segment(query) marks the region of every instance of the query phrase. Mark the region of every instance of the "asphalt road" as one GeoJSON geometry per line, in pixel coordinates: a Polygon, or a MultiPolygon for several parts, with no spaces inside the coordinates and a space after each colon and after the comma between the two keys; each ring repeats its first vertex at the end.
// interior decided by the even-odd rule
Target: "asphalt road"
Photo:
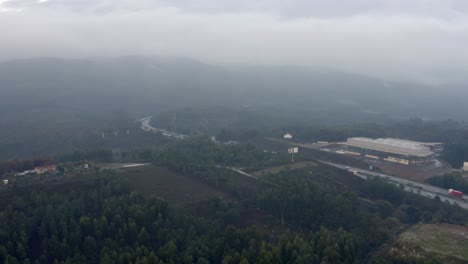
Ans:
{"type": "Polygon", "coordinates": [[[104,169],[113,169],[130,168],[135,167],[146,166],[151,165],[151,163],[109,163],[105,164],[101,164],[100,166],[104,169]]]}
{"type": "Polygon", "coordinates": [[[150,125],[150,121],[152,117],[150,116],[151,117],[146,117],[139,120],[141,123],[141,128],[145,131],[154,132],[158,132],[167,137],[172,137],[181,139],[188,138],[189,136],[166,130],[153,127],[150,125]]]}
{"type": "Polygon", "coordinates": [[[461,199],[448,196],[448,190],[417,182],[414,182],[409,180],[396,177],[380,173],[373,171],[365,170],[361,169],[324,161],[319,161],[321,162],[341,169],[353,171],[355,175],[361,178],[365,179],[369,176],[379,177],[384,179],[388,182],[397,185],[403,184],[405,186],[404,190],[430,198],[434,198],[435,196],[439,196],[442,202],[448,202],[452,204],[456,204],[462,208],[468,209],[468,202],[465,202],[468,198],[466,195],[463,197],[465,201],[461,199]],[[421,191],[418,194],[418,189],[421,191]]]}

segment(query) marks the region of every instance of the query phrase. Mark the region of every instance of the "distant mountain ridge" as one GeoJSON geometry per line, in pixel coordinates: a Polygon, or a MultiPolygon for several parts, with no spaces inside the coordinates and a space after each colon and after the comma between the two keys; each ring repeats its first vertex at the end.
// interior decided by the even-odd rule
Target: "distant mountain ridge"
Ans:
{"type": "Polygon", "coordinates": [[[419,116],[433,119],[462,118],[466,108],[458,94],[448,94],[444,91],[413,84],[385,81],[348,73],[316,71],[300,67],[282,66],[232,66],[212,65],[185,58],[128,56],[124,57],[75,60],[51,58],[25,59],[0,63],[0,111],[7,112],[47,106],[63,107],[92,112],[103,112],[121,109],[134,113],[145,113],[189,106],[221,105],[230,106],[247,105],[301,110],[312,113],[320,111],[336,114],[350,112],[364,115],[387,115],[396,118],[419,116]]]}

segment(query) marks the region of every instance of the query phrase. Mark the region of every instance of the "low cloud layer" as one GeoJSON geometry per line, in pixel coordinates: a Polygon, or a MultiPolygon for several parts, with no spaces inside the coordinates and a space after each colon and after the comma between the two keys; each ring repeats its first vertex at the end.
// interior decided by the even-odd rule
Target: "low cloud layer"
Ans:
{"type": "Polygon", "coordinates": [[[144,55],[168,55],[185,56],[216,63],[291,64],[336,69],[361,73],[383,78],[411,80],[431,83],[456,82],[468,82],[466,75],[468,71],[468,1],[430,0],[328,0],[316,1],[300,0],[291,1],[269,0],[250,1],[166,0],[157,1],[143,0],[7,0],[0,0],[0,60],[45,56],[80,58],[97,56],[144,55]]]}

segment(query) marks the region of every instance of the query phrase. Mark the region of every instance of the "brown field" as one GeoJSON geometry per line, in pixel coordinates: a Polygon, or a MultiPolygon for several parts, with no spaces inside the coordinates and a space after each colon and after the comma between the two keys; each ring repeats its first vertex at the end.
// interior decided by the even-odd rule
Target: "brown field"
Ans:
{"type": "Polygon", "coordinates": [[[372,165],[382,170],[382,172],[388,174],[418,182],[423,182],[427,179],[435,176],[442,175],[450,171],[450,170],[446,164],[441,163],[440,166],[431,165],[411,166],[381,161],[367,161],[372,165]]]}
{"type": "Polygon", "coordinates": [[[172,204],[179,205],[184,205],[196,203],[208,200],[213,197],[217,197],[221,199],[228,200],[230,199],[229,195],[218,190],[204,183],[191,178],[192,177],[182,175],[163,167],[151,165],[147,166],[131,168],[119,169],[118,174],[128,178],[130,185],[140,192],[145,195],[151,195],[153,194],[163,199],[172,204]]]}

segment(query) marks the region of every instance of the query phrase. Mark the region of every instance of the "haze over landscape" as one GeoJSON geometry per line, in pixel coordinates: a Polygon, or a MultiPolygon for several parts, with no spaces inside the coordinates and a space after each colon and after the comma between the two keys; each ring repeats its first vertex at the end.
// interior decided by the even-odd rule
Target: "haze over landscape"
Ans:
{"type": "Polygon", "coordinates": [[[2,36],[0,55],[2,60],[35,57],[52,57],[85,58],[97,56],[156,55],[191,57],[203,61],[213,63],[284,64],[312,66],[322,69],[338,69],[382,78],[408,80],[434,84],[466,82],[466,72],[468,68],[468,4],[462,0],[423,0],[411,1],[395,0],[308,1],[304,0],[292,1],[268,0],[254,1],[150,1],[143,0],[131,1],[120,0],[112,1],[70,1],[2,0],[0,4],[0,29],[2,36]]]}
{"type": "Polygon", "coordinates": [[[0,0],[0,263],[319,263],[409,263],[468,263],[468,117],[468,2],[464,0],[252,0],[0,0]]]}

